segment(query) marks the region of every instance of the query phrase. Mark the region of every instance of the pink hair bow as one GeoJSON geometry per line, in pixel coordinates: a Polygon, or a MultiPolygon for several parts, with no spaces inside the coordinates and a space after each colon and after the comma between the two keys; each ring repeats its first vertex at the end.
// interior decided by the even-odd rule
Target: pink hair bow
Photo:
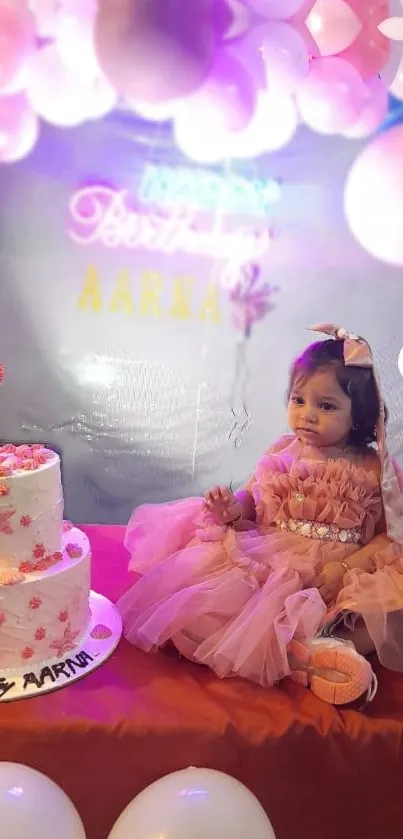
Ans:
{"type": "Polygon", "coordinates": [[[319,332],[344,342],[343,351],[345,365],[368,368],[372,368],[379,401],[379,417],[376,432],[377,443],[381,466],[381,490],[387,528],[387,533],[390,539],[403,545],[403,497],[395,467],[390,457],[387,447],[384,416],[385,416],[384,405],[376,372],[374,368],[372,355],[368,344],[360,337],[343,329],[330,324],[319,324],[311,327],[310,331],[319,332]]]}
{"type": "Polygon", "coordinates": [[[367,343],[357,335],[347,332],[347,330],[328,324],[319,324],[310,327],[310,331],[318,332],[329,335],[337,340],[344,341],[344,362],[346,366],[369,367],[373,367],[373,361],[370,349],[367,343]]]}

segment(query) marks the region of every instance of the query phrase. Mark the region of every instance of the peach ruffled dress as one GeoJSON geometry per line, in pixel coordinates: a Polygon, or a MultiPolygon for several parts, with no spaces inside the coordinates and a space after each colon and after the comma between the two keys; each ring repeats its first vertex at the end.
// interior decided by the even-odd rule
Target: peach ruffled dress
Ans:
{"type": "Polygon", "coordinates": [[[181,653],[192,660],[209,666],[220,678],[236,674],[269,687],[290,673],[286,649],[293,638],[310,641],[330,624],[362,614],[382,662],[390,668],[403,670],[403,597],[403,549],[391,542],[374,556],[375,574],[353,571],[346,575],[338,600],[327,609],[312,581],[326,562],[345,560],[374,536],[383,514],[376,455],[370,449],[358,465],[343,459],[320,462],[297,459],[288,450],[293,438],[284,438],[262,458],[248,486],[254,496],[257,512],[257,523],[247,523],[242,531],[216,525],[205,511],[203,499],[195,498],[162,505],[145,505],[135,510],[127,529],[126,546],[132,555],[129,568],[143,575],[118,602],[127,640],[149,652],[171,641],[181,653]]]}

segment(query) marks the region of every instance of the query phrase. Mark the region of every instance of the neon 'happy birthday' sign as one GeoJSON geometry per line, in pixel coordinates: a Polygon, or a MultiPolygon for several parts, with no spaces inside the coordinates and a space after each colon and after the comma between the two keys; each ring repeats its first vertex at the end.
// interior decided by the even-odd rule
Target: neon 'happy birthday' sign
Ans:
{"type": "Polygon", "coordinates": [[[132,207],[126,190],[119,190],[100,185],[92,185],[79,189],[72,197],[69,206],[73,224],[69,229],[69,236],[80,245],[101,245],[109,249],[125,248],[132,250],[143,249],[168,254],[182,253],[239,263],[258,260],[267,252],[271,242],[271,231],[267,229],[255,231],[240,228],[236,230],[224,231],[219,224],[208,229],[196,223],[194,212],[161,213],[132,207]]]}
{"type": "Polygon", "coordinates": [[[166,166],[154,164],[146,164],[138,192],[140,201],[146,205],[171,208],[178,207],[202,211],[220,211],[230,215],[266,216],[270,206],[277,202],[281,195],[281,188],[278,181],[270,180],[248,179],[237,174],[224,175],[195,168],[166,166]]]}

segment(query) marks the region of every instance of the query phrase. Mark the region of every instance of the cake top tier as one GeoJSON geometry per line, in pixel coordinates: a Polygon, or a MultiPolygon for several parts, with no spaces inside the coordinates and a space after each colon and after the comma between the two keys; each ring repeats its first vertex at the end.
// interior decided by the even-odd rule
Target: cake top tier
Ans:
{"type": "Polygon", "coordinates": [[[40,444],[29,445],[25,444],[17,446],[13,444],[9,443],[4,445],[0,446],[0,478],[6,478],[20,472],[36,471],[47,464],[51,461],[57,458],[57,454],[40,444]]]}

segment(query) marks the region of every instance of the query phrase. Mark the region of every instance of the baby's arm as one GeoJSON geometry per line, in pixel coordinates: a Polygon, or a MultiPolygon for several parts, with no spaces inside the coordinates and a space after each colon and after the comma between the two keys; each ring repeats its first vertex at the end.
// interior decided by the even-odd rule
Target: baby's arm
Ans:
{"type": "Polygon", "coordinates": [[[252,493],[247,489],[241,489],[236,492],[235,495],[240,505],[242,511],[240,521],[246,520],[252,522],[256,520],[256,508],[254,499],[252,493]]]}

